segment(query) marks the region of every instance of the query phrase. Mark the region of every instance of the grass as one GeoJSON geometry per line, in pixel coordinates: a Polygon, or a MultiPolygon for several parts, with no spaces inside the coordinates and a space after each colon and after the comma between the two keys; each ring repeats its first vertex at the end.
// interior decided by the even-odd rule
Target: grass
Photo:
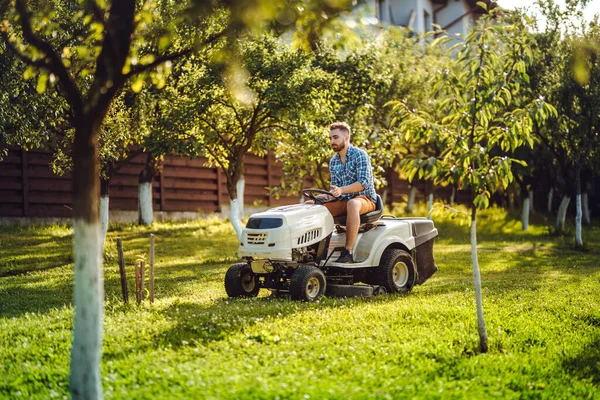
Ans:
{"type": "MultiPolygon", "coordinates": [[[[479,255],[484,291],[484,307],[491,352],[479,355],[467,225],[438,214],[434,219],[440,234],[433,251],[440,269],[431,279],[408,295],[389,295],[366,299],[326,298],[315,304],[298,303],[261,294],[257,299],[227,300],[222,283],[226,268],[236,261],[236,239],[229,224],[214,218],[183,223],[158,223],[151,228],[128,225],[111,226],[105,258],[106,309],[102,372],[105,398],[307,399],[488,398],[599,398],[600,394],[600,273],[598,268],[599,226],[584,227],[585,252],[573,250],[571,236],[550,236],[548,220],[537,214],[528,232],[522,232],[518,221],[502,210],[494,209],[482,213],[478,223],[479,255]],[[121,303],[115,239],[122,236],[130,283],[133,276],[133,264],[148,251],[148,233],[156,234],[156,304],[125,305],[121,303]]],[[[62,398],[68,396],[68,378],[72,320],[72,278],[71,229],[63,226],[0,228],[0,398],[62,398]]]]}

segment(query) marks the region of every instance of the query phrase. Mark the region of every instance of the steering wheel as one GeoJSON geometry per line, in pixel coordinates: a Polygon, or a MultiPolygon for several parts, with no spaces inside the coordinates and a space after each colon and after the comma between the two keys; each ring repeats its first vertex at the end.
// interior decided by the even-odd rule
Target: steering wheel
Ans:
{"type": "Polygon", "coordinates": [[[307,198],[315,202],[315,204],[322,204],[335,201],[339,201],[340,199],[332,194],[328,191],[319,189],[311,188],[307,188],[302,191],[303,195],[307,198]],[[328,199],[323,199],[319,198],[314,194],[324,195],[328,196],[328,199]]]}

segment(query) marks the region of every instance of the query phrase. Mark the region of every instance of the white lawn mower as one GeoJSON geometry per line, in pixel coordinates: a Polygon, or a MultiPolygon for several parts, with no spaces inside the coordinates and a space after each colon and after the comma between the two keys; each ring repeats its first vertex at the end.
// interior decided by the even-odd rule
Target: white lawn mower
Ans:
{"type": "Polygon", "coordinates": [[[261,288],[268,289],[277,294],[289,294],[293,300],[315,301],[325,294],[329,296],[371,296],[386,293],[409,292],[415,284],[423,284],[437,269],[433,256],[433,242],[438,233],[432,221],[425,218],[398,218],[391,216],[383,216],[383,203],[378,195],[375,211],[360,216],[360,227],[353,249],[354,263],[339,263],[333,262],[344,248],[346,236],[345,231],[346,216],[333,218],[323,203],[330,201],[339,201],[329,192],[317,189],[304,189],[303,195],[316,204],[298,204],[277,207],[251,216],[243,230],[237,254],[245,261],[231,266],[225,275],[225,288],[229,297],[255,297],[261,288]]]}

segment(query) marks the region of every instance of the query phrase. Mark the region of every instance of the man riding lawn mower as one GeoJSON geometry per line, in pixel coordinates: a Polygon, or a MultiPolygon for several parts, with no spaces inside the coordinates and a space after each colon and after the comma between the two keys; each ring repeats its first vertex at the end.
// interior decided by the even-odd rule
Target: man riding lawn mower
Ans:
{"type": "Polygon", "coordinates": [[[376,210],[360,216],[359,231],[354,243],[354,262],[344,263],[331,261],[332,256],[343,251],[346,240],[345,216],[333,217],[323,204],[339,200],[329,192],[316,189],[306,189],[302,193],[315,204],[297,204],[279,207],[252,215],[243,231],[238,253],[245,262],[232,265],[225,275],[225,290],[230,297],[255,297],[262,287],[277,293],[288,293],[294,300],[316,301],[325,293],[330,296],[370,296],[384,293],[409,292],[415,284],[423,284],[437,269],[433,256],[433,242],[438,233],[432,221],[425,218],[396,218],[392,216],[383,216],[383,203],[377,194],[376,210]]]}
{"type": "Polygon", "coordinates": [[[350,145],[350,128],[346,123],[336,122],[329,126],[330,147],[337,153],[330,160],[331,192],[309,188],[302,193],[310,200],[303,204],[279,207],[252,216],[243,232],[238,254],[247,262],[233,265],[228,271],[225,278],[226,291],[230,297],[255,296],[261,287],[277,292],[288,292],[293,299],[314,301],[324,294],[347,296],[359,295],[368,296],[385,292],[410,291],[415,283],[422,283],[437,270],[432,254],[433,238],[438,234],[432,222],[423,218],[411,219],[382,218],[383,204],[374,187],[371,162],[367,152],[350,145]],[[329,260],[335,252],[340,252],[333,262],[329,260]],[[368,285],[354,286],[355,282],[363,282],[368,285]]]}

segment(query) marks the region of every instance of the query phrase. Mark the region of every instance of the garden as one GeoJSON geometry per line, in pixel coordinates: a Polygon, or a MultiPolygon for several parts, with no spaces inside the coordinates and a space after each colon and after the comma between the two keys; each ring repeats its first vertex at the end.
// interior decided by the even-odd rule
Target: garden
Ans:
{"type": "MultiPolygon", "coordinates": [[[[574,250],[571,236],[550,235],[552,223],[544,215],[536,214],[528,231],[522,231],[518,216],[494,207],[480,215],[479,249],[484,303],[489,337],[489,353],[479,354],[467,221],[444,214],[434,216],[439,233],[433,248],[439,272],[408,294],[390,294],[367,298],[324,298],[316,303],[302,303],[261,292],[256,299],[228,299],[223,284],[225,270],[238,260],[235,234],[229,222],[216,218],[174,223],[155,223],[153,227],[117,223],[109,230],[104,265],[106,304],[102,369],[105,398],[319,399],[324,398],[594,398],[600,395],[600,322],[597,310],[600,305],[598,258],[600,231],[596,226],[589,231],[586,251],[574,250]],[[156,234],[155,303],[122,302],[115,238],[122,237],[130,291],[135,262],[148,256],[150,232],[156,234]]],[[[69,226],[2,227],[0,231],[0,259],[7,261],[0,271],[0,398],[60,398],[68,396],[69,357],[73,321],[72,288],[73,283],[72,230],[69,226]]],[[[415,213],[426,213],[425,205],[418,206],[415,213]]],[[[399,207],[393,213],[402,217],[399,207]]]]}

